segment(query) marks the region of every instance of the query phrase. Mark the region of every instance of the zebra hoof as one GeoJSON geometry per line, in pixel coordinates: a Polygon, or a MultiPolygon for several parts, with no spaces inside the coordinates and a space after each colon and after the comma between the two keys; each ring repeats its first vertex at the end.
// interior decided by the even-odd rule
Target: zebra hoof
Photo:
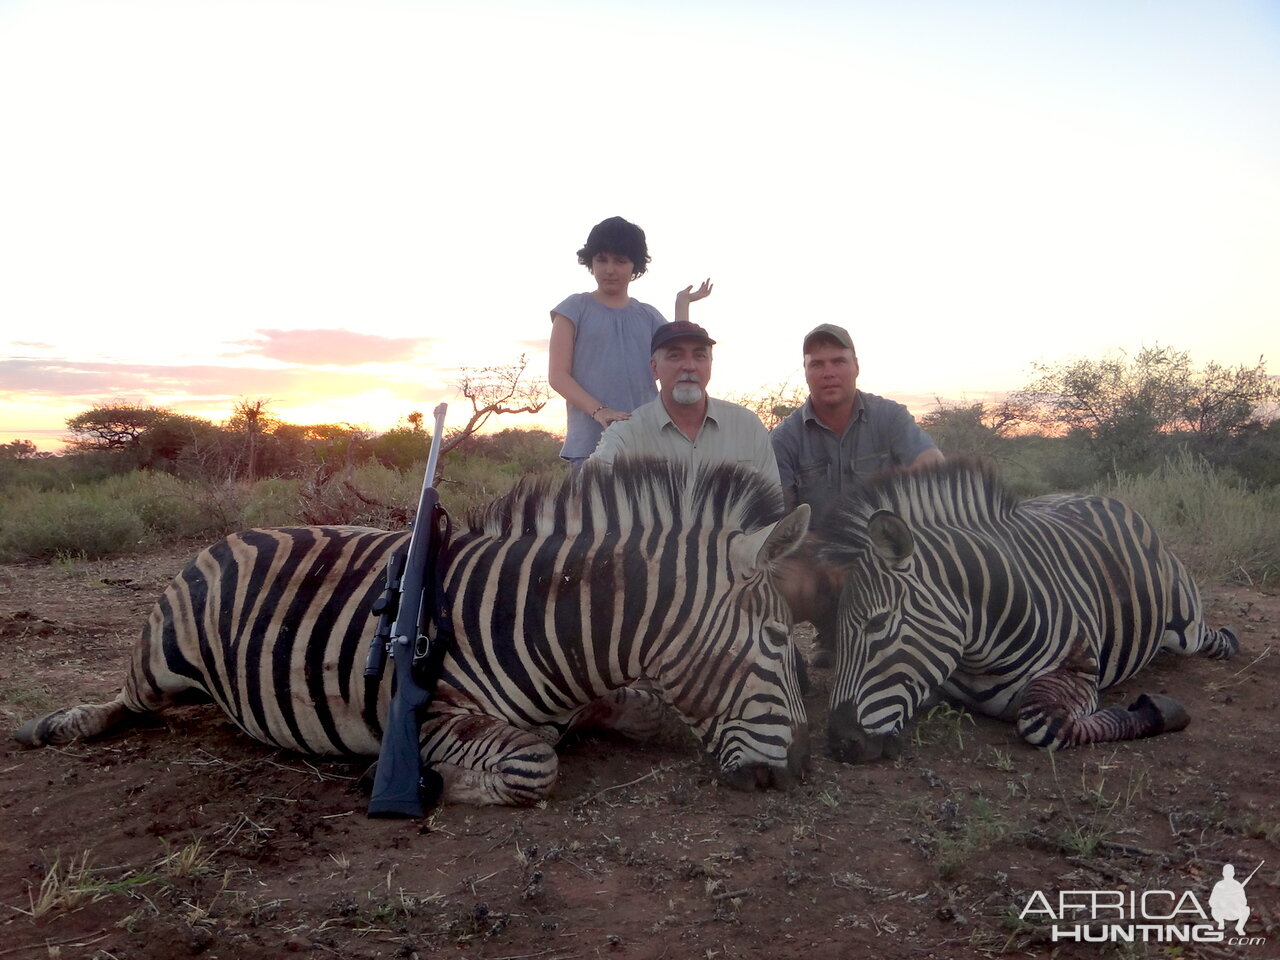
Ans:
{"type": "Polygon", "coordinates": [[[1142,694],[1127,708],[1131,712],[1140,713],[1151,719],[1154,728],[1150,731],[1150,735],[1179,731],[1186,728],[1190,722],[1190,716],[1180,704],[1172,698],[1157,694],[1152,695],[1142,694]]]}
{"type": "Polygon", "coordinates": [[[52,722],[67,711],[60,710],[52,713],[31,719],[11,734],[12,738],[26,747],[33,748],[43,747],[52,743],[65,742],[57,737],[52,722]]]}

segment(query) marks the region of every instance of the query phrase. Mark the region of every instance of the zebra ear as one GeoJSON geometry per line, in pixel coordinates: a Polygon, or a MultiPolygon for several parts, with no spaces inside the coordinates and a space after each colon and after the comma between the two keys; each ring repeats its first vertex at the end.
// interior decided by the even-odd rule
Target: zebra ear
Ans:
{"type": "Polygon", "coordinates": [[[914,551],[914,539],[908,526],[901,517],[891,511],[881,510],[874,513],[868,522],[868,533],[873,548],[880,557],[892,564],[901,563],[910,557],[914,551]]]}
{"type": "Polygon", "coordinates": [[[775,523],[737,541],[731,551],[732,569],[753,571],[791,554],[801,545],[808,531],[810,508],[808,504],[801,504],[783,518],[775,523]]]}

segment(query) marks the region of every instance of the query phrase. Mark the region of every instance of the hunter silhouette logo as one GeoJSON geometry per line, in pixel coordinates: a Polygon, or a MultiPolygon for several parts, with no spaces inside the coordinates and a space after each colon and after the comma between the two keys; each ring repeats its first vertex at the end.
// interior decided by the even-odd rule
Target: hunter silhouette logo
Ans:
{"type": "Polygon", "coordinates": [[[1193,890],[1147,889],[1108,890],[1082,889],[1058,891],[1056,898],[1038,890],[1033,892],[1019,914],[1021,920],[1049,924],[1052,942],[1071,941],[1090,943],[1224,943],[1232,945],[1261,945],[1267,937],[1246,935],[1245,923],[1251,914],[1245,888],[1265,862],[1261,862],[1242,882],[1235,879],[1235,867],[1229,863],[1222,867],[1222,878],[1214,884],[1205,908],[1193,890]],[[1226,929],[1227,923],[1234,924],[1234,932],[1226,929]]]}
{"type": "Polygon", "coordinates": [[[1235,869],[1231,863],[1225,864],[1222,869],[1222,879],[1216,883],[1210,895],[1209,902],[1211,914],[1221,930],[1228,921],[1236,923],[1236,934],[1245,935],[1244,924],[1250,913],[1244,888],[1266,861],[1262,861],[1243,882],[1234,880],[1235,869]]]}

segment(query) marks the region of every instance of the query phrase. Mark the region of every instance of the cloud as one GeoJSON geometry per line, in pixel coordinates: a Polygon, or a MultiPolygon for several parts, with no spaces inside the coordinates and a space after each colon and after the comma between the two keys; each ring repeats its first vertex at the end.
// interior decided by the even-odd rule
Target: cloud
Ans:
{"type": "Polygon", "coordinates": [[[245,353],[288,363],[311,365],[353,366],[368,363],[385,363],[408,359],[434,341],[430,338],[393,338],[339,329],[287,330],[259,329],[255,339],[236,342],[248,348],[245,353]]]}
{"type": "Polygon", "coordinates": [[[0,395],[22,395],[42,397],[84,397],[161,392],[191,395],[255,393],[262,382],[278,380],[282,371],[226,366],[202,365],[157,365],[17,358],[0,360],[0,395]]]}
{"type": "Polygon", "coordinates": [[[3,357],[0,361],[0,434],[5,438],[30,438],[42,442],[42,449],[56,449],[56,439],[66,433],[62,426],[71,415],[104,403],[129,402],[153,406],[218,421],[230,415],[236,397],[267,398],[274,414],[292,423],[353,423],[378,430],[386,429],[412,409],[430,409],[436,402],[453,400],[454,389],[437,368],[422,363],[388,366],[376,373],[366,368],[350,370],[296,366],[272,369],[243,365],[190,364],[165,366],[3,357]]]}
{"type": "Polygon", "coordinates": [[[132,397],[162,395],[198,399],[245,396],[301,396],[358,394],[375,387],[411,396],[421,392],[421,380],[402,376],[392,377],[376,376],[367,372],[322,371],[304,367],[269,369],[239,366],[126,364],[17,358],[0,359],[0,398],[17,401],[27,398],[56,398],[92,402],[105,397],[132,397]]]}

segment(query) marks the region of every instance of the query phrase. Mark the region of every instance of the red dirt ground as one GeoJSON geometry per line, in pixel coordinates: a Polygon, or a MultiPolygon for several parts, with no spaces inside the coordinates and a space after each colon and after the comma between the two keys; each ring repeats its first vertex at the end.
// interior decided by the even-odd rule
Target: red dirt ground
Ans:
{"type": "MultiPolygon", "coordinates": [[[[817,670],[810,708],[816,753],[808,781],[792,793],[737,793],[715,782],[692,739],[675,723],[653,744],[586,739],[564,745],[557,795],[541,809],[444,807],[424,822],[368,820],[353,784],[361,765],[310,760],[268,749],[241,734],[211,706],[176,708],[155,725],[100,742],[30,752],[7,740],[0,761],[0,957],[261,958],[300,954],[354,958],[682,958],[991,957],[1280,957],[1280,820],[1279,601],[1273,592],[1223,586],[1205,591],[1212,620],[1236,627],[1244,649],[1229,663],[1166,657],[1107,699],[1127,701],[1143,690],[1168,692],[1188,707],[1193,725],[1176,735],[1049,756],[1022,745],[1009,726],[961,714],[929,718],[899,760],[852,768],[823,756],[827,673],[817,670]],[[1203,906],[1226,861],[1243,876],[1265,859],[1248,890],[1252,946],[1052,943],[1044,917],[1018,918],[1033,893],[1088,889],[1191,891],[1203,906]],[[88,860],[79,882],[52,882],[88,860]]],[[[153,555],[72,564],[0,567],[0,633],[10,652],[0,668],[0,708],[6,728],[57,706],[114,695],[130,647],[151,602],[195,548],[175,547],[153,555]]]]}

